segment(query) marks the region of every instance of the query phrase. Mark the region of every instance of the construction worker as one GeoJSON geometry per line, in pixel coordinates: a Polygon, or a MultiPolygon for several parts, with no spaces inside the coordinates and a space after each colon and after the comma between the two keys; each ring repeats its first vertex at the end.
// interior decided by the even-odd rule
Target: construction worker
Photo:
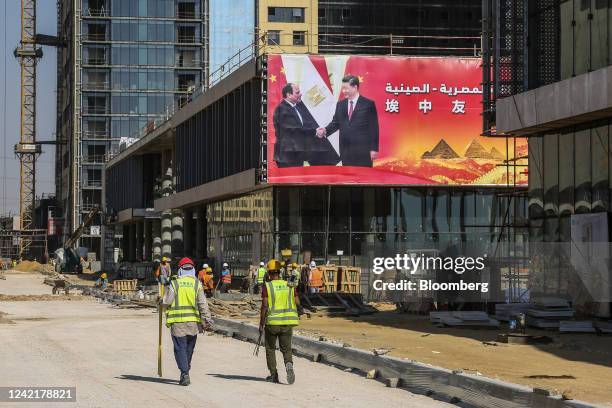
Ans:
{"type": "Polygon", "coordinates": [[[297,309],[299,305],[299,299],[294,287],[288,286],[286,281],[280,279],[280,261],[273,259],[268,262],[267,270],[270,281],[266,282],[262,291],[262,303],[259,329],[260,333],[264,333],[267,365],[271,375],[265,380],[274,383],[280,383],[276,366],[276,359],[275,352],[277,339],[282,353],[287,375],[287,382],[292,385],[295,381],[292,357],[292,348],[291,344],[293,331],[293,327],[299,325],[299,319],[297,309]]]}
{"type": "Polygon", "coordinates": [[[106,272],[102,272],[99,278],[96,280],[95,285],[103,290],[105,290],[108,284],[108,279],[107,274],[106,272]]]}
{"type": "Polygon", "coordinates": [[[171,274],[171,270],[170,259],[166,257],[162,257],[161,263],[160,264],[155,272],[156,279],[163,285],[165,285],[169,282],[171,274]]]}
{"type": "Polygon", "coordinates": [[[197,334],[212,329],[212,319],[203,289],[196,277],[194,263],[190,258],[182,258],[178,265],[178,278],[171,280],[167,287],[163,300],[163,305],[167,307],[166,316],[166,326],[170,327],[174,348],[174,354],[180,373],[180,384],[186,386],[190,384],[189,374],[193,352],[196,344],[197,334]]]}
{"type": "Polygon", "coordinates": [[[295,288],[297,288],[298,285],[300,281],[300,273],[301,275],[300,266],[296,263],[294,262],[288,267],[287,272],[286,279],[288,283],[288,286],[295,288]]]}
{"type": "Polygon", "coordinates": [[[199,270],[198,278],[201,282],[206,295],[209,297],[212,296],[214,290],[215,284],[214,286],[213,272],[209,265],[205,263],[200,271],[199,270]]]}
{"type": "Polygon", "coordinates": [[[219,289],[221,293],[227,293],[231,285],[232,280],[232,276],[230,271],[229,266],[227,263],[223,263],[221,275],[221,284],[220,289],[219,289]]]}
{"type": "Polygon", "coordinates": [[[264,284],[265,279],[267,272],[264,262],[260,262],[259,267],[256,272],[256,280],[254,292],[256,294],[260,293],[264,284]]]}
{"type": "Polygon", "coordinates": [[[322,291],[323,285],[323,276],[322,272],[316,265],[315,261],[310,261],[310,268],[308,274],[308,285],[309,293],[318,293],[322,291]]]}

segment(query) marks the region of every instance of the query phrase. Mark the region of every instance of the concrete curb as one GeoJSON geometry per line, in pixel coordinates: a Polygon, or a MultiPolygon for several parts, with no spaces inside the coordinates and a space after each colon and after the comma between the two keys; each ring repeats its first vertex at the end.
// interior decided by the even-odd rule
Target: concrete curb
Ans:
{"type": "MultiPolygon", "coordinates": [[[[292,346],[297,354],[309,357],[313,360],[358,370],[365,373],[371,370],[376,370],[380,379],[386,382],[399,383],[398,387],[404,388],[414,393],[427,395],[438,399],[470,406],[487,408],[492,406],[514,408],[524,407],[545,408],[592,408],[598,406],[577,400],[564,400],[559,396],[551,396],[541,390],[458,371],[453,371],[409,360],[386,356],[378,356],[366,351],[315,340],[302,336],[294,336],[292,346]]],[[[214,318],[215,330],[245,341],[256,342],[259,336],[257,327],[249,323],[220,318],[214,318]]]]}

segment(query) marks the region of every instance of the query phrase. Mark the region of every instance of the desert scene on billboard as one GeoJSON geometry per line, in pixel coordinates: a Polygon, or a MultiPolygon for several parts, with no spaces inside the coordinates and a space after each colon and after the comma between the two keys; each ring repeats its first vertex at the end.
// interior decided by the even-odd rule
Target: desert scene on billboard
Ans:
{"type": "Polygon", "coordinates": [[[316,55],[284,55],[268,56],[268,183],[339,184],[475,185],[527,185],[527,139],[482,137],[482,80],[481,61],[477,58],[316,55]]]}

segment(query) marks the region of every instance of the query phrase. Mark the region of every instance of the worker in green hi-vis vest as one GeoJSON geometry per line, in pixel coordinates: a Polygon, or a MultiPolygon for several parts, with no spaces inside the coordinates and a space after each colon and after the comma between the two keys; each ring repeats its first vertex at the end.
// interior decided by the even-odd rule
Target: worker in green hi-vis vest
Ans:
{"type": "Polygon", "coordinates": [[[262,304],[259,331],[265,333],[265,343],[267,366],[271,374],[265,380],[274,383],[280,383],[276,365],[275,351],[277,338],[282,353],[287,375],[287,382],[292,385],[295,381],[295,377],[292,356],[292,341],[293,327],[299,325],[299,318],[297,310],[299,299],[294,287],[289,287],[286,281],[280,278],[281,263],[274,259],[268,262],[267,270],[270,281],[266,282],[262,291],[262,304]]]}

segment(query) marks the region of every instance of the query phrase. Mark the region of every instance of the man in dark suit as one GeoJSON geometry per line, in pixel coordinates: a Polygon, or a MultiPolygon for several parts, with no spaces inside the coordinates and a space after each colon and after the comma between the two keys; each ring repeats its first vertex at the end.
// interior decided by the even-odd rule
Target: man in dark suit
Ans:
{"type": "Polygon", "coordinates": [[[379,149],[379,128],[375,102],[359,94],[359,79],[351,74],[342,78],[342,92],[346,98],[337,103],[333,119],[326,127],[317,129],[317,137],[324,138],[339,130],[340,158],[343,166],[350,166],[373,167],[373,160],[377,157],[379,149]]]}
{"type": "Polygon", "coordinates": [[[311,166],[320,165],[336,165],[340,159],[328,140],[315,137],[318,124],[306,106],[301,100],[302,95],[297,84],[287,83],[282,89],[283,100],[276,108],[273,115],[273,121],[276,137],[274,148],[274,160],[279,168],[303,166],[306,160],[311,166]]]}
{"type": "Polygon", "coordinates": [[[307,160],[308,140],[314,138],[316,132],[317,124],[308,112],[309,119],[305,114],[308,110],[297,105],[303,105],[301,101],[301,94],[298,84],[287,83],[282,89],[283,100],[276,108],[273,115],[273,121],[276,137],[276,142],[274,148],[274,159],[279,167],[292,167],[303,166],[305,160],[307,160]]]}

